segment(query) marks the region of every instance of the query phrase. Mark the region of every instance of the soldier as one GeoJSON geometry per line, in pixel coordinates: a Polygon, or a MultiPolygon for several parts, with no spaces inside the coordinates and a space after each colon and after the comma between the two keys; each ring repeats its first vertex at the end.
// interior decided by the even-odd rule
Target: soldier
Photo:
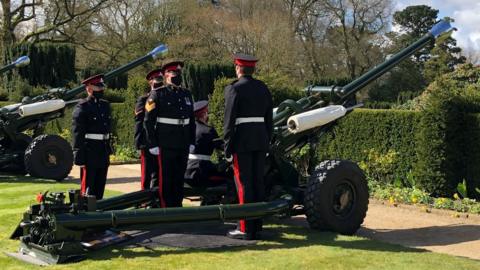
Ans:
{"type": "MultiPolygon", "coordinates": [[[[224,131],[225,151],[226,158],[233,161],[235,183],[237,188],[239,204],[264,201],[265,197],[264,176],[265,157],[268,150],[273,128],[272,121],[272,98],[267,86],[262,82],[252,77],[257,60],[254,56],[242,54],[235,54],[234,59],[235,67],[238,80],[227,86],[224,93],[225,99],[224,131]]],[[[236,229],[227,233],[228,237],[240,239],[254,239],[258,237],[257,232],[261,230],[262,224],[260,219],[256,220],[240,220],[236,229]]]]}
{"type": "Polygon", "coordinates": [[[184,178],[189,152],[194,150],[195,136],[195,127],[193,109],[193,99],[191,93],[186,89],[181,87],[182,80],[181,73],[183,62],[176,61],[167,63],[161,69],[164,76],[166,85],[155,91],[151,92],[145,106],[145,114],[144,127],[146,130],[146,136],[150,153],[157,156],[159,167],[159,197],[161,207],[182,207],[184,178]]]}
{"type": "Polygon", "coordinates": [[[217,184],[226,180],[226,176],[220,174],[215,166],[211,161],[211,156],[215,148],[216,149],[221,149],[223,145],[223,141],[219,137],[216,131],[213,127],[208,125],[208,102],[204,100],[194,103],[194,109],[196,129],[195,146],[194,151],[190,153],[185,176],[187,182],[194,186],[199,185],[206,185],[208,186],[217,184]]]}
{"type": "Polygon", "coordinates": [[[111,110],[108,101],[102,99],[104,87],[104,76],[101,74],[86,79],[82,82],[86,87],[88,97],[80,101],[76,106],[73,112],[73,125],[72,129],[73,137],[74,163],[81,167],[81,190],[82,194],[95,195],[98,200],[103,198],[109,162],[109,155],[113,152],[110,143],[111,121],[111,110]]]}
{"type": "Polygon", "coordinates": [[[147,74],[146,78],[149,82],[149,86],[146,90],[145,94],[138,98],[135,107],[135,145],[138,150],[140,150],[141,156],[141,190],[149,189],[158,186],[158,164],[157,157],[148,151],[143,124],[145,116],[145,104],[149,96],[151,91],[157,91],[163,84],[163,75],[161,69],[155,69],[147,74]]]}

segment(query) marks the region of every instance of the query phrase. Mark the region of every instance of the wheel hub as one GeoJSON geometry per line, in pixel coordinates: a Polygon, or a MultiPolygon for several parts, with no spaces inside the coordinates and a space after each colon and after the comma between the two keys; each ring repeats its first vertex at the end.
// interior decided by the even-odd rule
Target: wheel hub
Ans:
{"type": "Polygon", "coordinates": [[[355,199],[356,195],[353,187],[349,181],[344,181],[335,187],[334,191],[333,202],[333,210],[334,214],[340,217],[345,217],[349,215],[353,211],[355,199]]]}

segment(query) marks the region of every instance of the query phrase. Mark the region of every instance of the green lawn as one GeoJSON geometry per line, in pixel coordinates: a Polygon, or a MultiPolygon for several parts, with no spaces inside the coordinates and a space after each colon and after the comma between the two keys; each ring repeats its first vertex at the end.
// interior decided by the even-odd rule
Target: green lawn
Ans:
{"type": "MultiPolygon", "coordinates": [[[[289,226],[278,224],[269,224],[265,229],[267,234],[271,236],[268,241],[261,241],[255,246],[205,250],[194,250],[171,248],[146,249],[142,248],[108,248],[89,255],[89,259],[75,264],[54,266],[47,269],[135,269],[139,270],[152,269],[223,269],[365,269],[457,269],[480,269],[480,262],[468,259],[433,253],[374,241],[359,237],[350,237],[337,235],[332,233],[318,232],[299,227],[289,226]]],[[[30,204],[35,203],[35,194],[44,190],[59,191],[66,190],[78,185],[61,183],[24,177],[20,179],[0,176],[0,246],[3,251],[0,255],[0,269],[41,269],[38,267],[20,262],[6,256],[3,252],[11,252],[17,250],[18,242],[7,239],[20,219],[22,213],[30,204]]],[[[107,192],[107,196],[113,196],[115,192],[107,192]]]]}

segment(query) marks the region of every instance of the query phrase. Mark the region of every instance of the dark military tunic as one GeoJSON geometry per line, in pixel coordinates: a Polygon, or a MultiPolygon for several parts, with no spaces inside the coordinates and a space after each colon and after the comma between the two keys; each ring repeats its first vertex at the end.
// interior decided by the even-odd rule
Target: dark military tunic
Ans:
{"type": "Polygon", "coordinates": [[[94,195],[99,199],[103,198],[104,191],[109,163],[109,155],[112,154],[112,150],[109,137],[111,132],[111,111],[109,103],[105,100],[95,98],[91,96],[80,101],[74,108],[72,126],[73,140],[74,162],[77,165],[85,165],[81,170],[81,187],[82,193],[88,193],[90,195],[94,195]],[[88,138],[92,136],[96,138],[88,138]]]}
{"type": "Polygon", "coordinates": [[[157,157],[151,154],[148,150],[145,131],[143,124],[145,116],[145,104],[150,94],[145,94],[137,99],[135,107],[135,133],[134,135],[135,145],[138,150],[140,150],[141,170],[141,190],[152,188],[158,185],[158,166],[157,157]]]}
{"type": "Polygon", "coordinates": [[[195,128],[193,108],[193,99],[189,91],[180,87],[169,86],[162,87],[155,91],[152,91],[145,106],[145,119],[144,124],[148,146],[148,148],[159,147],[161,153],[157,156],[159,167],[159,191],[160,203],[162,207],[182,207],[184,175],[186,168],[188,158],[189,146],[195,144],[195,128]]]}
{"type": "MultiPolygon", "coordinates": [[[[267,87],[264,83],[249,76],[242,76],[240,79],[227,86],[224,93],[225,99],[224,131],[225,155],[228,157],[233,154],[233,160],[235,180],[240,204],[254,202],[264,201],[265,197],[264,184],[264,173],[265,159],[273,129],[272,118],[272,100],[271,95],[267,87]]],[[[248,233],[254,233],[261,228],[261,220],[239,221],[239,230],[248,233]]]]}
{"type": "Polygon", "coordinates": [[[219,136],[214,128],[199,121],[196,121],[196,126],[195,149],[189,156],[185,177],[188,183],[194,186],[200,185],[204,185],[208,186],[218,184],[217,182],[224,182],[225,176],[219,173],[214,164],[209,160],[205,159],[206,157],[210,157],[215,149],[220,149],[223,145],[223,141],[219,139],[219,136]]]}

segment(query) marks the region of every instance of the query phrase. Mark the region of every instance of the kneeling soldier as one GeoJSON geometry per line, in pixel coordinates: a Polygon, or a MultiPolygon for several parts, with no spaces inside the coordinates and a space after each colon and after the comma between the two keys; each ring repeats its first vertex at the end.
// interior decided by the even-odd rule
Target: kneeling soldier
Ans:
{"type": "Polygon", "coordinates": [[[211,161],[211,156],[215,148],[216,149],[221,149],[223,142],[219,137],[214,127],[208,125],[208,102],[204,100],[194,103],[194,109],[196,129],[195,147],[194,151],[190,153],[185,177],[188,183],[194,186],[197,185],[203,185],[210,186],[226,180],[226,176],[218,171],[215,165],[211,161]]]}
{"type": "Polygon", "coordinates": [[[193,109],[193,99],[191,93],[186,89],[181,87],[181,69],[184,63],[176,61],[165,64],[162,68],[166,85],[155,91],[152,91],[145,105],[145,117],[144,126],[146,130],[146,135],[150,153],[157,156],[159,168],[159,197],[161,207],[182,207],[183,194],[184,176],[188,159],[189,149],[193,152],[195,140],[195,127],[193,109]]]}
{"type": "Polygon", "coordinates": [[[81,167],[81,190],[82,194],[95,195],[98,200],[103,198],[109,162],[109,156],[112,152],[110,143],[111,123],[111,110],[108,101],[102,99],[104,87],[103,75],[96,75],[82,81],[82,84],[86,85],[86,89],[88,97],[80,101],[76,106],[73,112],[73,125],[72,129],[73,137],[74,163],[81,167]]]}

